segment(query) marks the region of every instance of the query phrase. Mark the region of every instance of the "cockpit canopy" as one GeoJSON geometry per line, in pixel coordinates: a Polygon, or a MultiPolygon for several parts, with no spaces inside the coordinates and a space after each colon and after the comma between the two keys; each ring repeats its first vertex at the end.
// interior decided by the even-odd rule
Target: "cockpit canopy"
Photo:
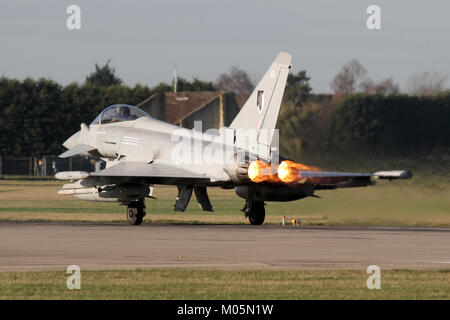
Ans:
{"type": "Polygon", "coordinates": [[[91,125],[96,124],[104,124],[120,122],[127,121],[132,121],[144,116],[149,117],[151,116],[139,108],[134,106],[123,104],[117,104],[108,107],[101,112],[99,116],[91,123],[91,125]]]}

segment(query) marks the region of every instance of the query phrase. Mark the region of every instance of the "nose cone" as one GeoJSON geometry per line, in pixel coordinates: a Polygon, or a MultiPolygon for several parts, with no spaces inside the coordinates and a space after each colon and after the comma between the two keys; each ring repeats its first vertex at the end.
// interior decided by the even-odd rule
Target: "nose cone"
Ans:
{"type": "Polygon", "coordinates": [[[76,146],[79,142],[80,131],[78,131],[78,132],[74,134],[63,143],[63,146],[67,148],[67,149],[71,149],[76,146]]]}

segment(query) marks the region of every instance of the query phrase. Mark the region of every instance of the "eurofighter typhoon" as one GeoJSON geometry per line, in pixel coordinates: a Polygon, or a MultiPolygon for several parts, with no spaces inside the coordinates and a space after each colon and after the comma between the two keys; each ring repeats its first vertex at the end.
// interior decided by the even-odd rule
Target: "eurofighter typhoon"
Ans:
{"type": "Polygon", "coordinates": [[[72,181],[62,187],[58,194],[73,195],[80,199],[92,201],[114,201],[126,206],[127,221],[133,225],[141,224],[146,213],[145,198],[152,198],[153,185],[173,185],[178,187],[178,196],[175,202],[175,211],[185,211],[193,192],[204,211],[213,211],[207,192],[208,187],[234,188],[237,195],[246,200],[243,211],[251,224],[260,225],[265,221],[265,201],[291,201],[313,196],[316,190],[367,186],[374,184],[373,179],[388,179],[411,178],[411,173],[406,170],[365,173],[327,172],[292,161],[278,154],[278,133],[275,128],[292,58],[289,53],[280,52],[230,126],[203,132],[197,128],[187,129],[155,119],[137,107],[121,104],[108,107],[89,125],[81,124],[81,129],[62,144],[68,149],[59,157],[85,156],[105,161],[105,168],[94,172],[73,171],[57,173],[55,178],[72,181]]]}

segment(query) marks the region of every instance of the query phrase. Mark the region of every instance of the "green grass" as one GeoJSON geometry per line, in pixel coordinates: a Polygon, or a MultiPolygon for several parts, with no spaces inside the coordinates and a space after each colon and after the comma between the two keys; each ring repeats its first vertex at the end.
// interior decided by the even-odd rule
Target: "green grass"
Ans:
{"type": "Polygon", "coordinates": [[[81,290],[68,290],[66,286],[67,275],[62,271],[18,272],[0,272],[0,299],[450,299],[450,271],[427,271],[393,270],[381,271],[381,290],[369,290],[366,286],[368,275],[364,270],[329,270],[317,271],[303,270],[289,271],[283,270],[265,271],[175,270],[124,270],[120,271],[81,271],[81,290]]]}
{"type": "MultiPolygon", "coordinates": [[[[124,270],[120,271],[82,271],[82,290],[68,290],[64,284],[68,276],[62,271],[22,272],[0,272],[0,299],[450,299],[450,271],[434,271],[392,270],[382,271],[382,290],[367,290],[366,285],[367,275],[364,270],[259,270],[255,271],[241,270],[231,271],[209,270],[124,270]]],[[[310,198],[286,203],[267,203],[267,224],[279,224],[283,215],[289,220],[300,217],[305,225],[370,225],[393,226],[439,226],[450,227],[450,187],[446,184],[421,183],[417,181],[383,181],[376,186],[364,188],[317,192],[323,199],[310,198]]],[[[125,208],[114,203],[87,202],[78,200],[71,196],[61,196],[56,193],[63,184],[59,181],[0,180],[0,221],[75,221],[116,222],[125,223],[125,208]]],[[[176,213],[172,211],[177,188],[156,186],[154,192],[158,200],[147,200],[148,213],[145,223],[226,224],[248,223],[240,211],[244,201],[236,196],[233,190],[210,188],[209,193],[215,212],[209,213],[201,211],[194,197],[185,213],[176,213]]]]}
{"type": "MultiPolygon", "coordinates": [[[[422,226],[437,226],[450,227],[450,188],[448,184],[441,184],[434,189],[415,181],[381,181],[375,186],[362,188],[316,191],[323,199],[308,198],[286,203],[268,202],[266,208],[266,224],[280,224],[282,216],[286,216],[287,221],[300,218],[304,225],[422,226]]],[[[62,185],[61,181],[28,181],[0,180],[0,221],[68,221],[125,222],[125,208],[115,203],[93,202],[81,201],[72,196],[64,196],[56,194],[62,185]]],[[[146,199],[147,211],[146,223],[231,224],[243,224],[248,223],[241,212],[244,200],[237,197],[233,190],[225,190],[218,188],[210,188],[209,193],[215,212],[202,212],[194,196],[185,213],[174,213],[173,207],[177,193],[176,187],[155,186],[154,194],[158,199],[146,199]]]]}

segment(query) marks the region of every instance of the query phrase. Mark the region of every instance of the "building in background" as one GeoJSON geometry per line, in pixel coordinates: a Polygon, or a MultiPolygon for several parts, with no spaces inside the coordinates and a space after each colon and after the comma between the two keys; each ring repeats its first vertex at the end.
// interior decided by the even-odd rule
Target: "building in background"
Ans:
{"type": "Polygon", "coordinates": [[[155,118],[190,129],[194,128],[194,121],[202,121],[202,131],[212,128],[219,128],[223,126],[229,126],[239,111],[246,99],[229,92],[200,91],[198,92],[182,92],[172,93],[174,92],[159,93],[155,94],[138,104],[137,106],[145,111],[155,118]]]}

